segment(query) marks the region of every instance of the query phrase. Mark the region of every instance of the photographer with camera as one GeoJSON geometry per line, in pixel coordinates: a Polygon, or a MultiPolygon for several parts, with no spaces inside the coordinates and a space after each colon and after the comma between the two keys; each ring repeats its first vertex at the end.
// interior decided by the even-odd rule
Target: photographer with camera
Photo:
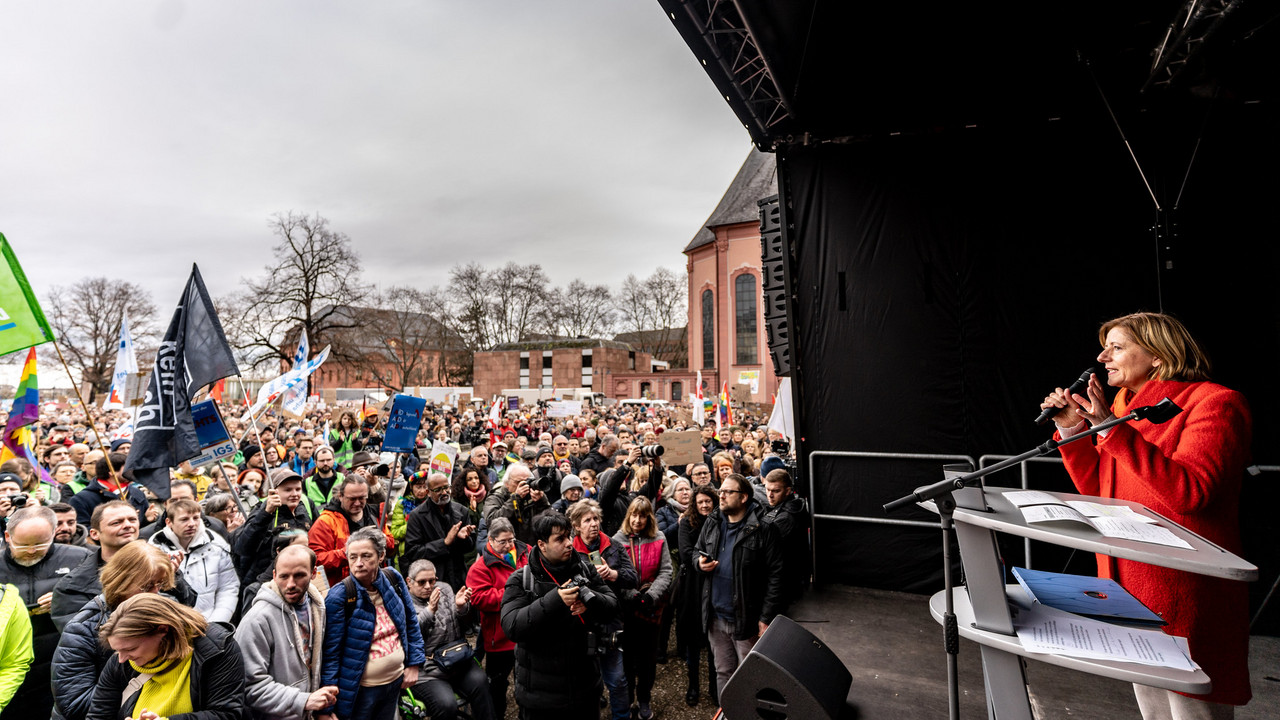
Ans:
{"type": "Polygon", "coordinates": [[[532,531],[537,546],[529,552],[528,564],[508,577],[501,606],[501,627],[508,638],[516,643],[515,697],[520,707],[522,720],[598,720],[598,700],[601,690],[601,676],[597,653],[602,641],[607,641],[601,626],[615,619],[618,604],[614,593],[588,559],[575,552],[568,519],[555,513],[538,517],[532,531]]]}
{"type": "Polygon", "coordinates": [[[510,467],[505,474],[503,482],[494,488],[485,501],[483,515],[487,525],[491,526],[496,518],[503,517],[509,520],[514,528],[517,539],[532,546],[533,540],[533,518],[550,510],[550,505],[540,493],[534,492],[534,479],[531,471],[527,465],[520,463],[510,467]]]}
{"type": "Polygon", "coordinates": [[[542,491],[547,499],[548,503],[553,504],[560,499],[560,486],[564,476],[556,467],[556,459],[552,449],[547,446],[540,446],[536,452],[536,460],[532,469],[535,481],[534,486],[542,491]]]}
{"type": "MultiPolygon", "coordinates": [[[[598,575],[603,579],[618,598],[633,596],[639,584],[635,568],[623,547],[601,531],[602,518],[600,505],[592,500],[582,500],[570,507],[568,516],[574,531],[573,547],[581,555],[587,558],[598,575]]],[[[630,717],[630,697],[620,643],[609,643],[600,656],[601,672],[609,693],[612,720],[625,720],[630,717]]],[[[606,636],[619,637],[623,628],[623,620],[621,614],[602,629],[606,636]]]]}
{"type": "Polygon", "coordinates": [[[611,536],[621,529],[630,503],[636,497],[646,497],[652,503],[656,503],[665,469],[661,458],[665,449],[660,445],[632,446],[627,457],[619,467],[603,472],[599,478],[599,502],[602,513],[602,532],[611,536]],[[628,491],[635,472],[642,465],[648,465],[648,480],[634,494],[628,491]]]}

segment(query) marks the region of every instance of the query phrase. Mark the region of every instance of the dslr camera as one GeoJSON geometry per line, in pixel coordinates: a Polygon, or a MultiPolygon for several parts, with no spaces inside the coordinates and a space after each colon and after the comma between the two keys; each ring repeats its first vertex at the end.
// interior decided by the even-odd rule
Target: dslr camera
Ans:
{"type": "Polygon", "coordinates": [[[545,494],[551,493],[553,488],[557,488],[558,484],[556,478],[556,468],[552,466],[550,467],[539,467],[535,468],[536,474],[529,479],[529,486],[545,494]]]}
{"type": "Polygon", "coordinates": [[[651,445],[646,445],[642,446],[641,451],[642,457],[648,460],[660,458],[665,452],[664,446],[656,444],[651,445]]]}
{"type": "Polygon", "coordinates": [[[29,499],[29,495],[26,493],[9,494],[7,498],[12,509],[16,510],[25,507],[29,499]]]}
{"type": "Polygon", "coordinates": [[[612,632],[596,631],[590,631],[587,635],[587,656],[602,656],[612,649],[621,647],[623,640],[624,630],[617,630],[612,632]]]}

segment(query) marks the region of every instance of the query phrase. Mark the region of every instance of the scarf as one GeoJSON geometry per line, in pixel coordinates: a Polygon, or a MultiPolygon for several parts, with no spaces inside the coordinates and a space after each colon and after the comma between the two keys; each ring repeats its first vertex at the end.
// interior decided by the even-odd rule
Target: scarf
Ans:
{"type": "Polygon", "coordinates": [[[154,673],[152,677],[143,684],[134,707],[134,714],[139,713],[144,709],[149,710],[164,718],[180,714],[193,712],[191,697],[191,670],[193,654],[189,652],[186,656],[166,666],[165,662],[158,660],[149,665],[141,666],[130,660],[130,666],[139,673],[154,673]]]}
{"type": "MultiPolygon", "coordinates": [[[[584,554],[590,554],[592,550],[582,539],[580,535],[573,538],[573,546],[575,550],[584,554]]],[[[604,552],[610,545],[610,538],[602,532],[599,536],[598,541],[599,546],[598,550],[602,556],[604,552]]]]}
{"type": "Polygon", "coordinates": [[[677,502],[674,497],[669,497],[667,500],[668,505],[676,509],[678,514],[683,514],[687,509],[688,505],[677,502]]]}
{"type": "Polygon", "coordinates": [[[517,553],[514,545],[508,553],[504,554],[498,553],[488,541],[486,541],[486,547],[490,554],[491,554],[507,563],[512,569],[516,569],[517,553]]]}
{"type": "Polygon", "coordinates": [[[483,502],[487,495],[487,490],[482,484],[478,490],[473,491],[466,487],[463,488],[465,493],[468,498],[475,501],[477,505],[483,502]]]}

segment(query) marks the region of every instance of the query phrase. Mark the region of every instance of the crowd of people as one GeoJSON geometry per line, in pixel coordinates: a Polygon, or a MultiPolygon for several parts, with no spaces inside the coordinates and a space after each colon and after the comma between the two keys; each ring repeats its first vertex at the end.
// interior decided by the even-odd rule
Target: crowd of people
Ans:
{"type": "Polygon", "coordinates": [[[383,414],[319,407],[300,418],[226,422],[239,447],[233,460],[198,468],[186,463],[172,469],[166,499],[124,473],[130,447],[121,413],[51,412],[33,427],[39,442],[33,459],[13,458],[0,465],[0,515],[5,525],[0,580],[0,720],[19,716],[65,720],[161,719],[190,714],[199,720],[453,718],[463,711],[476,720],[505,718],[511,686],[521,718],[599,717],[606,708],[612,720],[652,720],[656,665],[679,660],[687,666],[686,704],[715,708],[719,691],[769,623],[799,598],[810,578],[809,510],[793,489],[785,442],[749,417],[721,432],[702,427],[702,457],[693,463],[665,464],[659,439],[664,432],[698,429],[669,411],[590,408],[578,417],[549,418],[539,406],[507,412],[496,426],[479,410],[428,406],[415,453],[381,452],[383,414]],[[425,457],[435,439],[459,450],[451,472],[432,471],[425,457]]]}

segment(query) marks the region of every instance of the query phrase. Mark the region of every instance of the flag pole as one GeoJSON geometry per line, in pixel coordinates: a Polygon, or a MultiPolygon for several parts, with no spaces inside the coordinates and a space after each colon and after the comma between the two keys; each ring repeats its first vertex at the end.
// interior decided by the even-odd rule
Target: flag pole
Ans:
{"type": "MultiPolygon", "coordinates": [[[[266,465],[265,454],[265,448],[262,447],[262,441],[256,421],[256,417],[252,412],[252,402],[245,386],[242,376],[237,375],[245,400],[251,423],[258,441],[258,446],[264,457],[264,466],[266,465]]],[[[275,468],[267,467],[268,475],[270,470],[275,468]]],[[[248,458],[245,458],[247,464],[248,458]]]]}
{"type": "MultiPolygon", "coordinates": [[[[85,411],[86,417],[94,431],[100,447],[104,445],[105,436],[99,433],[96,420],[94,420],[89,406],[81,395],[79,387],[72,376],[71,371],[64,357],[56,340],[50,342],[55,348],[60,361],[71,383],[75,393],[85,411]]],[[[104,454],[110,473],[114,476],[116,471],[110,458],[109,442],[107,445],[104,454]]]]}

